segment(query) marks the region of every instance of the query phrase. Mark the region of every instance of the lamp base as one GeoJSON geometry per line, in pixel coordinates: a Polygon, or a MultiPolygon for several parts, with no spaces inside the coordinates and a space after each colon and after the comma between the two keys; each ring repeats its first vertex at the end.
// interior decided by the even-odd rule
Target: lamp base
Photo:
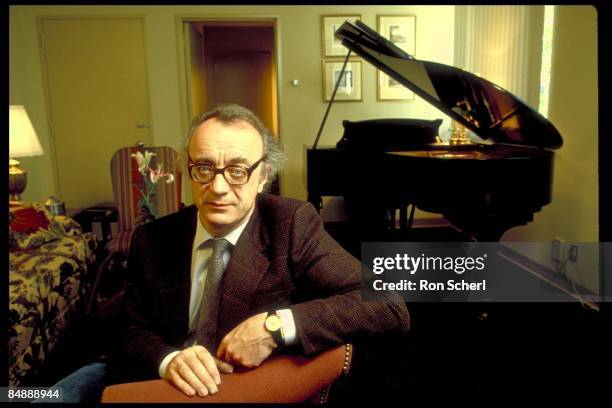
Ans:
{"type": "Polygon", "coordinates": [[[21,195],[25,189],[27,184],[27,172],[20,167],[20,162],[14,159],[9,159],[9,199],[12,201],[21,201],[21,195]]]}

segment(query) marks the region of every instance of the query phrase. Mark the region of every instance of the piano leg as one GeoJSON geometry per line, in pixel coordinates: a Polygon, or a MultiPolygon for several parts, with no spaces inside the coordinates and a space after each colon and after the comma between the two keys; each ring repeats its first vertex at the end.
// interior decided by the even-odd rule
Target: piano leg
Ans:
{"type": "Polygon", "coordinates": [[[410,218],[409,218],[407,227],[408,229],[412,228],[413,223],[414,219],[415,207],[417,207],[413,204],[412,203],[411,208],[410,218]]]}
{"type": "Polygon", "coordinates": [[[407,205],[403,205],[400,209],[400,229],[405,231],[411,228],[414,220],[415,206],[416,205],[408,204],[407,205]],[[408,217],[408,208],[411,207],[410,217],[409,215],[408,217]]]}
{"type": "Polygon", "coordinates": [[[315,208],[318,212],[320,212],[322,208],[322,196],[318,194],[313,194],[309,193],[307,199],[315,208]]]}
{"type": "Polygon", "coordinates": [[[408,223],[407,206],[402,206],[400,209],[400,229],[405,230],[408,228],[408,223]]]}

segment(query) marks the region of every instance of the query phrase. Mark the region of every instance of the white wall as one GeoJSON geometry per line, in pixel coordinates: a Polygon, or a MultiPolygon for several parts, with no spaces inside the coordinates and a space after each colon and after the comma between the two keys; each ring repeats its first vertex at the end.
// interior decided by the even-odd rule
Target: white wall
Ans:
{"type": "Polygon", "coordinates": [[[556,6],[555,15],[549,106],[549,118],[563,136],[564,144],[555,154],[553,202],[534,215],[534,221],[525,226],[512,229],[505,234],[503,239],[509,241],[538,241],[542,243],[534,246],[526,255],[535,261],[555,270],[558,266],[551,261],[550,243],[556,236],[567,242],[586,243],[579,249],[578,264],[566,264],[567,273],[575,280],[597,293],[598,288],[598,257],[590,244],[599,240],[598,193],[598,123],[597,12],[593,6],[556,6]]]}
{"type": "MultiPolygon", "coordinates": [[[[56,192],[52,173],[53,157],[46,112],[36,20],[38,16],[61,15],[65,16],[94,15],[143,15],[145,19],[145,33],[154,144],[178,147],[184,131],[179,84],[179,68],[177,44],[177,16],[213,18],[275,17],[278,23],[279,91],[279,113],[281,136],[289,158],[281,180],[281,193],[286,196],[305,199],[305,148],[312,145],[326,106],[323,100],[321,38],[320,16],[324,14],[361,14],[365,23],[375,28],[377,14],[415,14],[417,18],[417,58],[449,64],[453,62],[454,7],[448,6],[162,6],[10,6],[10,93],[10,104],[22,104],[26,106],[45,150],[45,156],[22,160],[29,173],[29,184],[24,196],[24,200],[41,200],[56,192]],[[291,87],[291,79],[300,79],[300,87],[291,87]]],[[[363,62],[363,102],[335,102],[320,141],[320,145],[334,145],[342,133],[341,123],[343,119],[355,120],[386,117],[438,118],[443,116],[424,101],[392,102],[376,102],[376,72],[372,66],[363,62]]]]}

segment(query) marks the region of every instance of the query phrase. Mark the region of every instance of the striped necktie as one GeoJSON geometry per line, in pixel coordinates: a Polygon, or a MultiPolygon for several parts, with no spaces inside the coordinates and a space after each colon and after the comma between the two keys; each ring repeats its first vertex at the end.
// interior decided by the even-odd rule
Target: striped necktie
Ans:
{"type": "Polygon", "coordinates": [[[213,247],[213,253],[210,259],[203,292],[199,308],[197,314],[195,329],[189,336],[187,345],[192,345],[195,339],[199,345],[204,346],[213,356],[216,351],[214,348],[216,346],[215,341],[220,294],[220,285],[225,267],[223,261],[223,255],[225,251],[230,243],[224,239],[215,239],[207,241],[213,247]]]}

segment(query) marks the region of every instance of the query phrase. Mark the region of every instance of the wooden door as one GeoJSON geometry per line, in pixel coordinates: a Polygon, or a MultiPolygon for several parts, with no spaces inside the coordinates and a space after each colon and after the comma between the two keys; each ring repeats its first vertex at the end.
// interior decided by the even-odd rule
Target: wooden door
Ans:
{"type": "Polygon", "coordinates": [[[188,68],[187,82],[188,96],[188,104],[190,123],[202,113],[206,111],[206,106],[205,79],[204,75],[205,71],[204,60],[203,40],[202,35],[192,23],[183,23],[184,34],[184,38],[187,42],[185,49],[186,57],[186,64],[188,68]]]}
{"type": "Polygon", "coordinates": [[[273,78],[273,58],[270,52],[233,52],[229,53],[217,53],[213,54],[212,60],[208,66],[213,66],[208,74],[210,78],[208,90],[208,103],[210,108],[220,103],[237,103],[246,107],[253,111],[269,129],[274,129],[273,94],[274,87],[273,78]]]}
{"type": "Polygon", "coordinates": [[[54,146],[54,156],[59,198],[66,202],[67,207],[86,207],[94,204],[113,200],[110,173],[110,160],[114,152],[120,148],[142,141],[147,145],[151,144],[150,113],[143,31],[143,21],[139,18],[45,18],[40,21],[40,30],[44,69],[46,80],[52,142],[54,146]]]}

